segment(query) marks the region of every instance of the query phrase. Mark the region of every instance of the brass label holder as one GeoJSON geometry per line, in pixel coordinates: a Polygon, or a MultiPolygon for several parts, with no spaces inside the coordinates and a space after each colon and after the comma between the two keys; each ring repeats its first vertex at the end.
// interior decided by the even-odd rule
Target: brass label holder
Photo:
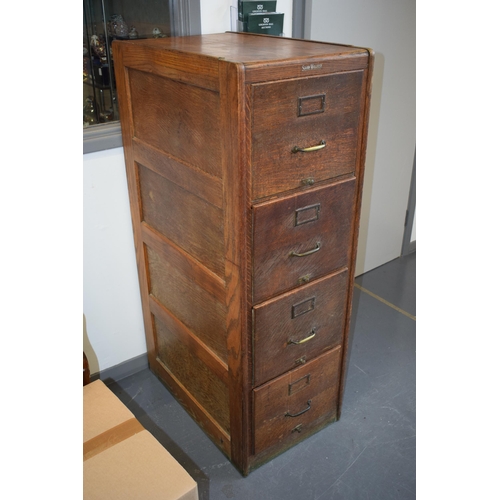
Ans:
{"type": "Polygon", "coordinates": [[[325,111],[326,99],[326,94],[316,94],[318,95],[307,96],[298,98],[298,117],[322,113],[325,111]]]}
{"type": "Polygon", "coordinates": [[[314,296],[299,303],[292,305],[291,318],[294,319],[315,309],[315,303],[316,297],[314,296]]]}
{"type": "Polygon", "coordinates": [[[321,203],[317,203],[309,206],[299,208],[295,210],[295,221],[294,225],[297,226],[318,220],[319,218],[319,214],[321,206],[321,203]]]}

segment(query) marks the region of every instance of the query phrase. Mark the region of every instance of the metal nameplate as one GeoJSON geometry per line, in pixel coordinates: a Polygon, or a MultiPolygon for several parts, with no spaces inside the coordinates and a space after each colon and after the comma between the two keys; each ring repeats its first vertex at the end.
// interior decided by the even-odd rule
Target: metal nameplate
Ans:
{"type": "Polygon", "coordinates": [[[310,374],[307,374],[307,375],[291,383],[289,383],[289,387],[288,394],[291,395],[303,389],[309,385],[310,383],[310,374]]]}
{"type": "Polygon", "coordinates": [[[314,64],[302,65],[302,71],[307,71],[311,70],[322,69],[323,65],[324,64],[318,63],[320,64],[314,64]]]}
{"type": "Polygon", "coordinates": [[[319,94],[317,95],[307,96],[298,98],[298,116],[306,116],[325,112],[326,98],[326,94],[319,94]]]}
{"type": "Polygon", "coordinates": [[[294,319],[304,314],[313,310],[314,310],[315,306],[315,296],[304,301],[299,303],[292,306],[292,319],[294,319]]]}
{"type": "Polygon", "coordinates": [[[319,214],[321,203],[316,204],[300,208],[295,210],[295,226],[298,226],[307,223],[315,221],[319,219],[319,214]]]}

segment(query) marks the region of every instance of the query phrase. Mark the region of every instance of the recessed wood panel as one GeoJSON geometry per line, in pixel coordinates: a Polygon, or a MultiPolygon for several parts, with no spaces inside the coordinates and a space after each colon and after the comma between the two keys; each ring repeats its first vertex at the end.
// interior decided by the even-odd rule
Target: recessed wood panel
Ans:
{"type": "Polygon", "coordinates": [[[219,117],[219,93],[146,72],[130,69],[129,76],[134,136],[151,145],[216,177],[222,177],[219,117]]]}
{"type": "Polygon", "coordinates": [[[224,245],[223,214],[221,209],[212,205],[153,171],[139,164],[138,165],[142,214],[142,219],[148,224],[195,258],[212,271],[220,276],[224,276],[224,245]]]}
{"type": "Polygon", "coordinates": [[[203,362],[199,360],[179,338],[169,330],[166,326],[158,317],[154,316],[155,329],[157,346],[157,357],[170,372],[208,412],[221,426],[225,430],[229,433],[229,396],[227,387],[203,362]]]}
{"type": "Polygon", "coordinates": [[[134,137],[133,144],[133,149],[136,162],[141,164],[154,171],[187,191],[192,193],[213,205],[220,208],[222,207],[222,179],[217,178],[183,163],[175,160],[165,153],[157,149],[146,144],[140,140],[134,137]]]}
{"type": "Polygon", "coordinates": [[[150,293],[177,318],[183,323],[204,343],[220,357],[223,361],[227,362],[226,330],[226,306],[217,300],[213,295],[172,262],[165,259],[151,247],[146,246],[150,285],[150,293]]]}

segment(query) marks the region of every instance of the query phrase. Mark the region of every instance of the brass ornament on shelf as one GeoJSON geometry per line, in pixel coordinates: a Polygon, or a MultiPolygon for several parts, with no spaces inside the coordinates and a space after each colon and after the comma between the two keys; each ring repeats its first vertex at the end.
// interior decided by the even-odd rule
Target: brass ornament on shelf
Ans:
{"type": "Polygon", "coordinates": [[[92,35],[90,44],[92,49],[93,54],[97,56],[101,62],[105,63],[107,61],[106,44],[103,35],[92,35]]]}
{"type": "Polygon", "coordinates": [[[91,58],[83,56],[83,80],[84,82],[89,80],[90,73],[91,73],[90,59],[91,58]]]}
{"type": "Polygon", "coordinates": [[[86,99],[84,108],[83,109],[83,126],[86,127],[99,123],[97,107],[92,96],[88,96],[86,99]]]}

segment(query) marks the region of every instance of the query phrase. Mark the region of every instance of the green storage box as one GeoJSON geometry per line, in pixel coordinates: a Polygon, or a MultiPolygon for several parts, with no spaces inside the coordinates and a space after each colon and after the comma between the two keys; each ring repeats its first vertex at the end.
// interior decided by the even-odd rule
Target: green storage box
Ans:
{"type": "Polygon", "coordinates": [[[254,14],[252,13],[248,14],[248,19],[246,28],[244,31],[255,33],[278,36],[282,36],[283,30],[284,14],[273,12],[272,13],[260,14],[254,14]]]}
{"type": "Polygon", "coordinates": [[[238,19],[246,24],[247,20],[248,13],[261,13],[276,12],[277,0],[262,1],[256,0],[239,0],[238,5],[238,19]]]}

